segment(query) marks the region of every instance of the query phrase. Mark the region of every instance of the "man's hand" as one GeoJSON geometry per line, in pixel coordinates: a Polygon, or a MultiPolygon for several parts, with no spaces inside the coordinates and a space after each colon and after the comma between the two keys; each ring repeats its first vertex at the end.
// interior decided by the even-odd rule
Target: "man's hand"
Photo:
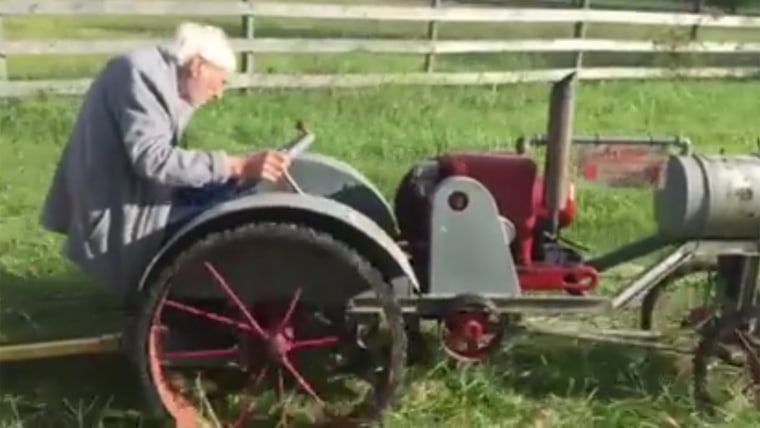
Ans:
{"type": "Polygon", "coordinates": [[[230,157],[228,165],[230,177],[245,179],[263,179],[275,182],[279,179],[290,166],[290,160],[286,153],[275,150],[263,150],[247,156],[238,156],[230,157]]]}

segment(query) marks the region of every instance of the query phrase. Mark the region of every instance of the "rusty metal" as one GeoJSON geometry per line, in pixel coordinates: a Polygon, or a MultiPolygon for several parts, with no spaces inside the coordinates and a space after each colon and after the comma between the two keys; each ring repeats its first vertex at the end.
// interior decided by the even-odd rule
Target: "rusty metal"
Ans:
{"type": "MultiPolygon", "coordinates": [[[[581,146],[615,145],[636,146],[649,146],[672,147],[679,149],[679,154],[684,155],[688,155],[692,153],[692,143],[690,139],[682,136],[675,136],[671,137],[661,136],[606,136],[597,134],[592,136],[576,136],[572,137],[572,146],[581,146]]],[[[517,149],[526,152],[533,146],[542,147],[548,145],[548,137],[545,135],[536,135],[531,137],[523,136],[519,137],[515,143],[517,149]]]]}
{"type": "MultiPolygon", "coordinates": [[[[572,137],[572,170],[579,179],[589,182],[598,182],[613,187],[627,187],[656,186],[661,179],[666,159],[673,153],[688,157],[692,152],[692,144],[689,139],[681,136],[670,137],[610,136],[595,135],[572,137]]],[[[527,154],[532,146],[541,147],[550,146],[548,135],[537,135],[532,137],[520,136],[515,143],[515,148],[518,153],[527,154]]]]}
{"type": "Polygon", "coordinates": [[[651,145],[620,145],[609,144],[605,145],[591,145],[581,146],[576,149],[577,161],[576,173],[579,178],[588,182],[599,182],[611,187],[657,186],[661,179],[669,153],[667,146],[651,145]]]}

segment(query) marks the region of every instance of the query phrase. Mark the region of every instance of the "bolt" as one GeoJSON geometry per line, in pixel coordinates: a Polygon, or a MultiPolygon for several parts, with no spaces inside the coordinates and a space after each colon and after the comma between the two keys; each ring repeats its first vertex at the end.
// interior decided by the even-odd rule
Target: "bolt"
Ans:
{"type": "Polygon", "coordinates": [[[469,320],[465,325],[464,332],[465,330],[465,336],[469,339],[479,339],[483,334],[483,327],[479,321],[473,320],[469,320]]]}

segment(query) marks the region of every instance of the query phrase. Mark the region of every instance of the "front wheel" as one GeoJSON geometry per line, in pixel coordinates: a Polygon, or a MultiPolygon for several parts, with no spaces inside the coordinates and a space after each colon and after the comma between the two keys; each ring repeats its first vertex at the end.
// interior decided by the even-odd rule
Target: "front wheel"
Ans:
{"type": "Polygon", "coordinates": [[[354,426],[379,419],[393,398],[402,378],[407,346],[401,308],[393,296],[391,287],[367,260],[350,247],[327,234],[303,225],[261,222],[207,235],[178,255],[148,287],[136,327],[136,357],[143,387],[152,407],[175,420],[178,427],[244,427],[285,421],[288,426],[334,424],[354,426]],[[358,337],[357,321],[348,316],[346,309],[352,297],[365,292],[376,295],[386,336],[358,337]]]}

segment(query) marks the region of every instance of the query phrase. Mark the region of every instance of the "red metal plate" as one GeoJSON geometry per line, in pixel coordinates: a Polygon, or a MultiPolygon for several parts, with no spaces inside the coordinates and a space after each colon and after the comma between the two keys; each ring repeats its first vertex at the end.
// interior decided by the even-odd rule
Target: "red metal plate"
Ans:
{"type": "Polygon", "coordinates": [[[579,145],[575,147],[577,172],[579,178],[588,182],[595,182],[614,187],[656,187],[663,171],[664,163],[670,153],[667,146],[657,146],[614,144],[599,144],[597,145],[579,145]]]}

